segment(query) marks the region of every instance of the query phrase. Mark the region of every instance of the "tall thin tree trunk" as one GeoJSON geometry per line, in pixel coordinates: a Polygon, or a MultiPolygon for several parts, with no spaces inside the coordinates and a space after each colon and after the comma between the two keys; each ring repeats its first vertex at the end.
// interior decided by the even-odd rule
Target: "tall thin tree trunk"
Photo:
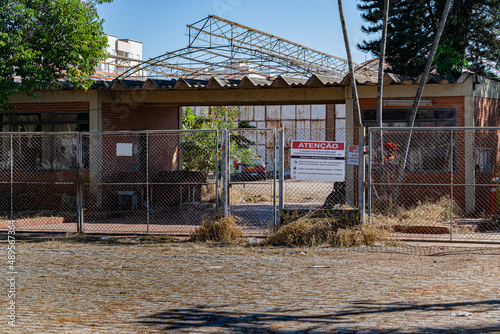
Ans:
{"type": "MultiPolygon", "coordinates": [[[[420,101],[425,85],[426,80],[429,74],[434,57],[449,13],[452,0],[447,0],[443,12],[436,35],[429,53],[426,65],[419,84],[410,114],[408,125],[408,127],[414,127],[416,117],[420,101]]],[[[393,198],[396,206],[398,203],[401,185],[404,175],[411,143],[412,134],[413,130],[412,129],[408,135],[402,162],[399,165],[398,175],[396,185],[397,183],[397,188],[395,190],[393,198]]]]}
{"type": "Polygon", "coordinates": [[[352,60],[351,52],[348,37],[342,3],[342,0],[338,0],[339,11],[344,40],[347,56],[348,60],[349,72],[351,79],[351,84],[353,101],[357,124],[358,126],[362,126],[362,120],[357,91],[355,78],[354,73],[354,66],[352,60]]]}
{"type": "MultiPolygon", "coordinates": [[[[383,84],[384,70],[385,56],[386,46],[387,32],[388,20],[389,4],[389,0],[384,0],[383,17],[383,21],[381,41],[379,62],[378,71],[378,79],[377,102],[376,119],[378,127],[383,127],[383,84]]],[[[383,155],[384,151],[383,130],[380,130],[380,166],[384,166],[384,162],[383,155]]],[[[382,167],[380,176],[381,178],[381,183],[384,184],[386,179],[384,167],[382,167]]],[[[382,195],[386,195],[386,189],[385,185],[382,185],[382,195]]]]}
{"type": "Polygon", "coordinates": [[[339,12],[343,33],[345,46],[349,65],[349,72],[351,80],[352,95],[353,99],[353,104],[356,116],[357,124],[359,128],[358,135],[358,149],[359,154],[358,165],[358,206],[360,214],[360,218],[361,222],[364,222],[365,216],[365,177],[364,138],[365,134],[363,126],[356,85],[356,81],[354,71],[354,66],[352,60],[348,37],[342,3],[342,0],[338,0],[339,12]]]}

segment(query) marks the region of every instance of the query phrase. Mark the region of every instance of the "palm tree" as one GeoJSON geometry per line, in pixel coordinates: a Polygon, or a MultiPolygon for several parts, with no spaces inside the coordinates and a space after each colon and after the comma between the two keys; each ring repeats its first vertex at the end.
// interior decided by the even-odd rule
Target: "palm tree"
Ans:
{"type": "MultiPolygon", "coordinates": [[[[431,66],[446,22],[451,5],[451,0],[447,0],[443,12],[435,38],[428,56],[427,62],[420,80],[419,86],[412,107],[408,124],[408,127],[414,127],[416,117],[420,100],[425,86],[426,79],[430,72],[431,66]]],[[[399,166],[397,181],[397,187],[395,190],[393,198],[393,203],[397,206],[401,183],[402,183],[407,162],[412,136],[412,131],[409,131],[402,162],[399,166]]]]}
{"type": "MultiPolygon", "coordinates": [[[[388,18],[389,6],[389,0],[384,0],[383,17],[382,34],[381,39],[380,52],[378,72],[378,79],[377,102],[376,119],[378,127],[383,127],[382,105],[383,95],[383,84],[384,70],[385,56],[387,33],[388,18]]],[[[382,158],[383,152],[383,132],[381,129],[380,134],[380,154],[381,159],[380,163],[382,164],[385,162],[382,158]]],[[[381,184],[385,183],[385,175],[382,169],[381,180],[381,184]]],[[[386,189],[384,185],[382,187],[382,195],[386,195],[386,189]]]]}

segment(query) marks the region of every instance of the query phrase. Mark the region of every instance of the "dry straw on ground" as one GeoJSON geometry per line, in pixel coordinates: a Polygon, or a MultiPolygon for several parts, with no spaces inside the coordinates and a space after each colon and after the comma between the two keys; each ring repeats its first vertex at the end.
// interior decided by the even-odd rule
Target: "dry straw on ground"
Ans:
{"type": "Polygon", "coordinates": [[[365,223],[346,229],[338,229],[331,242],[332,246],[341,247],[373,246],[378,244],[393,245],[397,245],[398,243],[397,239],[391,235],[390,230],[383,225],[371,223],[365,223]]]}
{"type": "Polygon", "coordinates": [[[378,242],[385,243],[390,240],[390,234],[388,230],[381,225],[369,224],[359,224],[358,216],[348,215],[333,216],[326,211],[320,212],[312,210],[303,217],[290,217],[283,227],[268,237],[267,243],[271,245],[294,246],[304,246],[327,245],[342,247],[352,247],[364,245],[373,246],[378,242]]]}
{"type": "Polygon", "coordinates": [[[238,219],[235,217],[230,216],[230,217],[217,218],[213,219],[205,219],[200,227],[199,227],[191,234],[190,239],[191,241],[200,242],[216,242],[222,244],[239,244],[243,239],[243,231],[241,227],[237,225],[238,219]]]}
{"type": "Polygon", "coordinates": [[[406,208],[399,206],[395,206],[390,196],[384,196],[373,200],[372,208],[373,212],[371,220],[373,222],[390,225],[430,225],[439,225],[450,220],[452,212],[454,218],[461,217],[461,212],[459,206],[446,195],[435,201],[420,201],[410,208],[406,208]]]}

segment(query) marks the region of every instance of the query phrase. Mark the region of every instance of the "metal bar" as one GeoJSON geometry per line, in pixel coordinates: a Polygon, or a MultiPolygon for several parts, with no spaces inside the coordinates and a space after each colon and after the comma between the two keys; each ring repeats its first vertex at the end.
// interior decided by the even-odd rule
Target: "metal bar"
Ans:
{"type": "Polygon", "coordinates": [[[225,218],[228,214],[227,203],[227,185],[226,181],[227,177],[226,173],[227,165],[227,159],[226,155],[227,145],[227,130],[222,128],[221,135],[221,196],[222,214],[225,218]]]}
{"type": "Polygon", "coordinates": [[[368,164],[368,213],[368,221],[371,222],[371,218],[372,198],[372,160],[373,156],[372,152],[373,142],[373,133],[369,131],[368,136],[368,151],[369,155],[368,164]]]}
{"type": "Polygon", "coordinates": [[[149,183],[149,133],[146,133],[146,202],[147,200],[146,207],[146,216],[147,220],[146,229],[146,234],[149,234],[150,213],[150,204],[149,183]]]}
{"type": "Polygon", "coordinates": [[[83,233],[83,184],[81,172],[82,167],[83,163],[83,142],[81,134],[77,134],[76,139],[76,187],[77,221],[77,232],[83,233]]]}
{"type": "MultiPolygon", "coordinates": [[[[68,185],[72,185],[78,183],[76,182],[29,182],[15,181],[12,183],[17,184],[36,184],[40,185],[47,184],[68,185]]],[[[53,170],[42,170],[45,171],[53,172],[53,170]]],[[[2,183],[1,181],[0,183],[2,183]]]]}
{"type": "MultiPolygon", "coordinates": [[[[209,133],[210,132],[214,132],[214,134],[217,130],[213,129],[215,130],[152,130],[130,131],[107,131],[85,132],[80,132],[83,134],[93,135],[98,134],[103,134],[107,135],[116,134],[123,134],[127,135],[140,134],[159,134],[166,133],[164,134],[171,133],[180,134],[184,133],[201,132],[209,133]]],[[[44,134],[39,132],[36,134],[44,134]]],[[[63,133],[67,135],[69,133],[63,133]]],[[[51,133],[47,133],[45,134],[50,134],[51,133]]]]}
{"type": "Polygon", "coordinates": [[[239,131],[244,130],[245,132],[254,131],[258,132],[263,131],[273,131],[276,129],[272,128],[248,128],[240,129],[242,128],[237,128],[235,129],[227,129],[230,131],[239,131]]]}
{"type": "MultiPolygon", "coordinates": [[[[437,186],[446,187],[451,185],[447,183],[404,183],[401,185],[408,186],[437,186]]],[[[454,185],[455,187],[460,186],[482,186],[487,187],[492,185],[490,184],[463,184],[455,183],[454,185]]],[[[390,185],[392,186],[400,184],[398,183],[373,183],[373,185],[390,185]]]]}
{"type": "Polygon", "coordinates": [[[278,212],[279,216],[278,217],[278,228],[280,227],[281,217],[281,213],[284,208],[284,175],[285,171],[284,166],[284,153],[285,143],[284,128],[282,127],[279,131],[278,152],[279,162],[278,160],[279,166],[279,208],[278,212]]]}
{"type": "Polygon", "coordinates": [[[13,204],[13,194],[14,188],[13,190],[14,183],[13,181],[14,175],[13,171],[14,165],[13,142],[13,135],[10,135],[10,185],[10,212],[11,220],[12,222],[14,220],[14,216],[13,211],[14,213],[13,204]]]}
{"type": "MultiPolygon", "coordinates": [[[[240,24],[220,17],[218,16],[213,15],[209,16],[212,17],[217,20],[220,21],[230,24],[236,27],[242,28],[242,29],[254,32],[258,34],[271,37],[275,39],[277,39],[277,37],[275,36],[259,30],[246,26],[240,24]]],[[[282,38],[279,38],[280,41],[287,44],[300,47],[301,49],[305,49],[315,53],[319,54],[336,59],[340,60],[345,62],[346,60],[342,58],[338,57],[310,48],[304,46],[290,41],[282,38]]]]}
{"type": "Polygon", "coordinates": [[[219,187],[220,183],[219,178],[219,154],[220,156],[219,147],[219,131],[216,131],[215,134],[215,186],[215,202],[216,212],[218,213],[220,209],[219,200],[219,195],[220,197],[219,191],[219,187]]]}
{"type": "Polygon", "coordinates": [[[40,137],[43,135],[49,135],[53,136],[60,135],[68,136],[71,135],[75,135],[79,133],[80,132],[73,131],[69,132],[2,132],[2,135],[6,135],[25,136],[33,136],[40,137]]]}
{"type": "MultiPolygon", "coordinates": [[[[464,127],[444,126],[442,127],[371,127],[370,126],[369,131],[378,131],[382,130],[387,131],[399,131],[404,132],[414,130],[412,131],[419,130],[431,131],[454,130],[478,130],[478,128],[479,127],[464,127]]],[[[496,127],[480,127],[479,130],[483,131],[484,130],[497,130],[500,128],[496,127]]]]}
{"type": "Polygon", "coordinates": [[[273,133],[273,156],[274,164],[272,188],[273,188],[273,216],[272,229],[275,230],[277,226],[276,197],[276,175],[278,164],[277,158],[276,155],[276,130],[274,130],[273,133]]]}
{"type": "Polygon", "coordinates": [[[365,143],[366,127],[359,127],[358,132],[358,207],[360,215],[360,219],[361,223],[365,223],[365,161],[365,156],[364,151],[365,143]]]}
{"type": "MultiPolygon", "coordinates": [[[[193,182],[179,182],[177,183],[173,182],[169,183],[165,182],[149,182],[150,185],[203,185],[201,186],[206,185],[214,184],[216,183],[212,183],[200,182],[199,183],[193,182]]],[[[138,186],[147,184],[145,180],[144,182],[134,183],[92,183],[95,185],[122,185],[127,186],[134,185],[138,186]]],[[[73,182],[71,183],[42,183],[45,184],[74,184],[73,182]]],[[[26,184],[36,184],[34,183],[30,182],[26,182],[26,184]]]]}
{"type": "Polygon", "coordinates": [[[229,190],[230,183],[229,176],[230,178],[229,168],[230,146],[230,134],[229,130],[226,130],[224,135],[225,139],[224,166],[224,174],[225,194],[226,200],[224,204],[224,216],[227,217],[229,216],[230,204],[231,197],[230,196],[230,188],[229,190]]]}
{"type": "Polygon", "coordinates": [[[450,175],[450,210],[450,241],[454,240],[453,239],[453,208],[454,194],[453,189],[454,185],[454,165],[455,167],[454,160],[454,132],[452,129],[450,132],[451,138],[450,137],[451,148],[450,146],[451,154],[451,161],[452,163],[450,175]]]}
{"type": "MultiPolygon", "coordinates": [[[[152,134],[173,133],[177,133],[204,132],[217,132],[217,130],[215,129],[205,130],[151,130],[129,131],[86,131],[78,132],[74,131],[68,132],[2,132],[2,135],[30,136],[41,137],[45,135],[54,136],[61,135],[65,136],[81,134],[84,135],[107,134],[105,135],[118,134],[125,134],[129,135],[134,134],[152,134]]],[[[272,130],[270,129],[257,129],[260,130],[272,130]]],[[[254,129],[247,129],[250,130],[256,130],[254,129]]]]}

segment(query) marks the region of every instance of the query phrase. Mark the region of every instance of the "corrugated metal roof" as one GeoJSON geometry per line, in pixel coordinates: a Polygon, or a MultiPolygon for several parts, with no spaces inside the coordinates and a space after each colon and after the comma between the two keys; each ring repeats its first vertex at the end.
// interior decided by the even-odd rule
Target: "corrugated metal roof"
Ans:
{"type": "MultiPolygon", "coordinates": [[[[239,88],[243,89],[256,88],[292,88],[294,87],[313,88],[333,86],[349,86],[351,82],[351,75],[346,75],[343,79],[330,76],[318,75],[314,75],[307,79],[291,77],[279,76],[273,80],[249,76],[245,77],[241,80],[237,79],[231,79],[220,77],[213,77],[207,80],[181,78],[176,80],[147,79],[147,81],[122,79],[112,81],[100,80],[96,81],[92,87],[95,89],[108,89],[119,90],[138,89],[153,90],[176,89],[224,89],[239,88]]],[[[389,73],[384,75],[384,85],[391,85],[404,84],[402,85],[417,84],[421,79],[389,73]]],[[[427,78],[426,83],[446,84],[461,83],[471,74],[466,75],[462,75],[459,79],[435,74],[430,74],[427,78]]],[[[359,85],[377,85],[377,77],[355,74],[356,82],[359,85]]],[[[72,85],[63,85],[63,89],[71,89],[72,85]]]]}

